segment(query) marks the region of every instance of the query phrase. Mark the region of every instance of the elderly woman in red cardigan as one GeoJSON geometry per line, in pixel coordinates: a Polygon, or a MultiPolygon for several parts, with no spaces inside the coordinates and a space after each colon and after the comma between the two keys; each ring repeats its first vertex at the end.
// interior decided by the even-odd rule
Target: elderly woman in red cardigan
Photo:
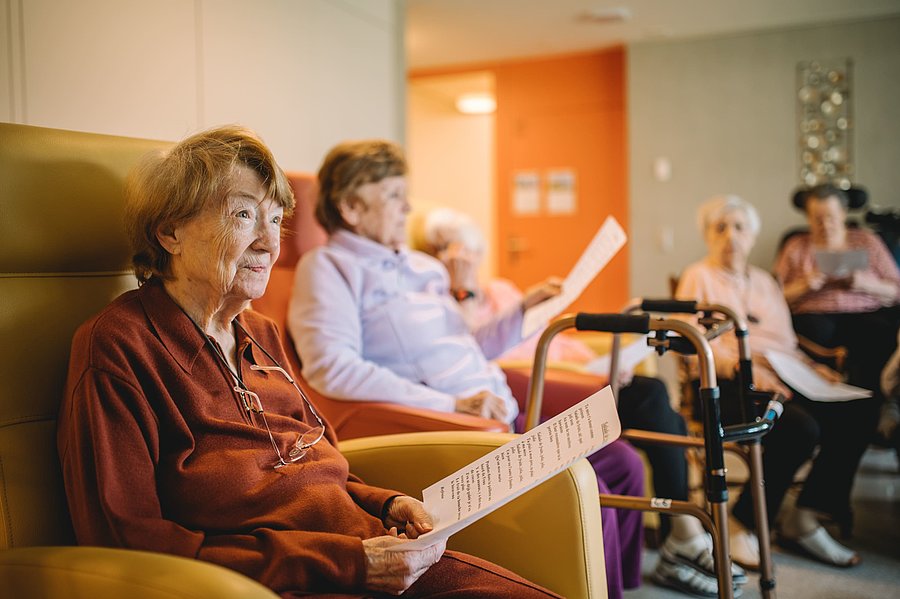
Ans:
{"type": "Polygon", "coordinates": [[[279,252],[282,217],[295,205],[288,183],[267,147],[251,131],[227,126],[191,136],[169,151],[146,161],[128,182],[125,225],[134,249],[133,266],[141,288],[125,293],[76,331],[66,392],[59,423],[58,446],[73,523],[79,543],[156,551],[207,560],[244,573],[286,597],[316,595],[348,597],[379,597],[402,593],[410,597],[544,597],[556,596],[490,563],[445,549],[442,543],[420,550],[393,553],[386,550],[431,529],[430,519],[419,501],[396,492],[368,486],[348,472],[348,464],[335,447],[335,438],[282,366],[287,363],[274,323],[247,309],[250,301],[262,295],[279,252]]]}

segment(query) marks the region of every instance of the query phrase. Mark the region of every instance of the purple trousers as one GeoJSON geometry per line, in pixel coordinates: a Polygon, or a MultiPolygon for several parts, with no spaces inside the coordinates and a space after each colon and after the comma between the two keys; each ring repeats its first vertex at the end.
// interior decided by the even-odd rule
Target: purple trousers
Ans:
{"type": "MultiPolygon", "coordinates": [[[[621,599],[625,588],[637,588],[641,579],[641,555],[643,539],[643,515],[641,511],[601,507],[601,512],[608,592],[609,599],[621,599]]],[[[644,493],[644,473],[643,464],[635,449],[623,440],[618,440],[588,457],[597,475],[599,492],[642,497],[644,493]]]]}

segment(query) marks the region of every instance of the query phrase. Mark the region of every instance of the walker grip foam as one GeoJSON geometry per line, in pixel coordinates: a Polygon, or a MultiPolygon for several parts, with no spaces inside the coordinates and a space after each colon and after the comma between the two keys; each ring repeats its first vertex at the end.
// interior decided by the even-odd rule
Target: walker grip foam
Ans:
{"type": "Polygon", "coordinates": [[[650,316],[646,314],[633,315],[616,313],[606,314],[578,313],[575,320],[575,329],[582,331],[596,331],[616,333],[649,333],[650,316]]]}
{"type": "Polygon", "coordinates": [[[697,300],[691,300],[655,299],[644,299],[641,304],[641,310],[649,312],[680,313],[697,313],[697,300]]]}

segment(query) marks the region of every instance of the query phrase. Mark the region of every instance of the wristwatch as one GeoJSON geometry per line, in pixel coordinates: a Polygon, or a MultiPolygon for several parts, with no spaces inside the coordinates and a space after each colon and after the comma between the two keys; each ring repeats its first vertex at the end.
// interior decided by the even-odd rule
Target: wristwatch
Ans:
{"type": "Polygon", "coordinates": [[[461,289],[451,289],[451,294],[458,302],[462,302],[475,297],[475,292],[471,290],[467,289],[459,288],[461,289]]]}

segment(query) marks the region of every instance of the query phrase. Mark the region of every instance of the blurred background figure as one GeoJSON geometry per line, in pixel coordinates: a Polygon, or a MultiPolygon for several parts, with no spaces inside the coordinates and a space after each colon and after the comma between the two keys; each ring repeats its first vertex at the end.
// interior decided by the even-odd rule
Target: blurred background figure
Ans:
{"type": "MultiPolygon", "coordinates": [[[[475,329],[520,303],[530,290],[524,293],[511,281],[501,278],[482,279],[479,275],[485,252],[485,238],[479,226],[468,215],[449,208],[438,208],[429,212],[425,218],[422,233],[423,251],[439,259],[447,268],[450,278],[451,292],[459,302],[460,308],[470,328],[475,329]]],[[[559,335],[551,342],[547,361],[585,364],[597,357],[596,352],[584,342],[570,336],[559,335]]],[[[504,352],[498,359],[529,361],[533,359],[539,335],[534,335],[504,352]]]]}
{"type": "MultiPolygon", "coordinates": [[[[479,271],[484,255],[485,239],[478,225],[467,215],[449,208],[438,208],[428,213],[424,220],[422,235],[423,249],[443,262],[449,272],[453,293],[470,327],[478,327],[520,304],[523,294],[511,281],[496,278],[484,281],[479,278],[479,271]]],[[[711,541],[699,521],[692,517],[661,515],[660,558],[652,577],[658,583],[693,595],[712,597],[718,596],[711,541]]],[[[673,410],[665,384],[657,378],[638,376],[629,371],[619,374],[618,415],[623,427],[680,435],[687,434],[684,420],[673,410]]],[[[685,501],[688,497],[687,464],[683,449],[664,445],[634,443],[646,453],[651,469],[655,495],[685,501]]],[[[548,363],[584,365],[598,356],[592,348],[573,336],[557,335],[551,343],[547,357],[548,363]]],[[[532,362],[540,335],[536,333],[500,356],[500,360],[532,362]]],[[[563,411],[581,397],[546,397],[546,403],[554,406],[554,412],[563,411]]],[[[732,574],[736,585],[747,581],[746,572],[734,565],[732,574]]]]}
{"type": "MultiPolygon", "coordinates": [[[[838,566],[852,566],[859,562],[859,556],[833,539],[817,519],[817,514],[825,514],[841,522],[851,519],[850,492],[859,462],[874,429],[875,399],[828,403],[813,401],[799,394],[780,379],[765,356],[765,350],[776,350],[806,361],[828,380],[837,381],[841,376],[824,365],[815,365],[801,353],[791,323],[790,313],[779,286],[769,273],[747,262],[760,228],[760,219],[754,207],[734,194],[709,199],[698,209],[698,225],[708,248],[708,257],[687,267],[682,274],[676,294],[677,298],[727,305],[748,322],[754,382],[758,390],[782,393],[788,399],[778,425],[762,439],[768,521],[772,527],[797,470],[819,448],[796,503],[779,521],[779,539],[801,548],[806,553],[825,563],[838,566]]],[[[739,357],[736,336],[726,335],[713,340],[712,346],[721,394],[722,423],[727,425],[741,421],[740,408],[735,380],[739,357]]],[[[750,567],[758,565],[758,541],[755,535],[750,489],[745,488],[732,510],[735,522],[730,528],[732,557],[750,567]]]]}
{"type": "Polygon", "coordinates": [[[828,184],[812,187],[801,202],[811,231],[790,238],[780,251],[774,270],[790,308],[794,327],[798,334],[826,347],[845,346],[848,351],[847,366],[849,382],[872,391],[881,398],[880,375],[888,359],[897,346],[897,335],[900,322],[900,269],[884,243],[875,233],[863,228],[848,228],[846,223],[849,198],[844,191],[828,184]],[[817,252],[864,252],[866,267],[835,275],[826,275],[817,260],[817,252]]]}

